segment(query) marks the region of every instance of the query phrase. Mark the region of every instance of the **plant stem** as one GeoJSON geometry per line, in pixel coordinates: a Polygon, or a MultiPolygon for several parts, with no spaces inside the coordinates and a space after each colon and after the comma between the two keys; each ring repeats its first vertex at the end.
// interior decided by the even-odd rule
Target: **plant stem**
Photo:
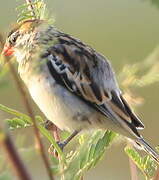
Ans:
{"type": "Polygon", "coordinates": [[[157,172],[154,178],[152,179],[155,180],[159,180],[159,168],[158,166],[157,172]]]}
{"type": "Polygon", "coordinates": [[[131,180],[138,180],[137,169],[136,165],[134,163],[131,159],[130,157],[129,159],[129,163],[131,176],[131,180]]]}
{"type": "MultiPolygon", "coordinates": [[[[129,158],[129,163],[131,178],[131,180],[138,180],[137,166],[136,165],[130,157],[129,158]]],[[[131,147],[133,150],[133,145],[128,141],[127,143],[129,147],[131,147]]]]}
{"type": "MultiPolygon", "coordinates": [[[[43,145],[41,141],[40,135],[36,122],[35,117],[30,104],[28,99],[23,85],[22,85],[16,72],[13,65],[10,63],[9,58],[6,57],[5,61],[8,63],[11,73],[13,76],[13,78],[21,95],[24,105],[28,113],[31,118],[33,123],[33,127],[36,139],[37,139],[37,141],[40,151],[41,156],[45,165],[48,175],[50,179],[51,180],[53,180],[54,179],[50,166],[48,159],[45,153],[45,151],[43,145]]],[[[4,44],[3,39],[1,43],[4,44]]]]}
{"type": "Polygon", "coordinates": [[[31,178],[26,169],[18,154],[10,137],[9,134],[4,134],[0,128],[1,133],[0,144],[3,146],[1,146],[4,150],[4,151],[6,154],[14,172],[17,176],[19,180],[31,180],[31,178]]]}
{"type": "Polygon", "coordinates": [[[32,110],[31,106],[29,102],[25,91],[22,85],[12,64],[8,61],[9,67],[11,71],[11,73],[13,76],[14,80],[16,83],[18,89],[21,94],[23,101],[23,102],[28,113],[31,118],[33,123],[33,127],[37,141],[40,151],[40,153],[44,162],[46,169],[50,178],[50,180],[53,180],[54,179],[53,176],[50,166],[49,162],[45,153],[45,151],[43,145],[41,141],[40,135],[37,125],[34,114],[32,110]]]}

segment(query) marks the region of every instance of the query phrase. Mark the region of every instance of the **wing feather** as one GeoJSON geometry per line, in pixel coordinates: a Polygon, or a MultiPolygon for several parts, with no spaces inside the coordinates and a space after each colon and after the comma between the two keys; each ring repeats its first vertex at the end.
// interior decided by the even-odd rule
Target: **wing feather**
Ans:
{"type": "Polygon", "coordinates": [[[63,86],[93,107],[109,118],[120,123],[122,127],[127,125],[136,133],[137,133],[136,129],[140,128],[141,130],[144,126],[137,116],[133,113],[125,99],[123,98],[119,89],[112,69],[110,64],[104,57],[88,46],[87,46],[78,40],[71,37],[67,35],[61,34],[58,37],[58,42],[52,47],[48,50],[49,54],[48,59],[48,66],[49,70],[54,78],[63,86]]]}

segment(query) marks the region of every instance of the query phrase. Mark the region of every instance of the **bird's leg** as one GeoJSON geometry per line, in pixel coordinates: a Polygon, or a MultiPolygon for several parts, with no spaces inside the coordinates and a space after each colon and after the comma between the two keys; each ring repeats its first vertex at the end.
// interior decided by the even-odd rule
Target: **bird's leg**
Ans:
{"type": "MultiPolygon", "coordinates": [[[[50,120],[46,120],[44,123],[44,127],[52,133],[54,138],[56,142],[60,142],[60,138],[58,128],[54,125],[55,124],[50,121],[50,120]]],[[[48,150],[49,153],[58,158],[58,154],[53,147],[53,145],[51,144],[48,150]]]]}
{"type": "Polygon", "coordinates": [[[46,120],[44,123],[44,126],[46,129],[51,131],[52,129],[53,131],[55,126],[50,120],[46,120]]]}
{"type": "Polygon", "coordinates": [[[66,145],[80,132],[76,130],[67,138],[67,139],[62,142],[57,142],[57,143],[61,149],[62,151],[66,145]]]}
{"type": "Polygon", "coordinates": [[[59,130],[56,125],[54,125],[50,120],[46,120],[48,121],[45,121],[44,125],[46,129],[52,132],[53,132],[53,136],[58,143],[60,141],[59,130]]]}
{"type": "Polygon", "coordinates": [[[55,125],[49,120],[48,119],[45,123],[45,128],[49,130],[49,131],[53,131],[53,134],[55,139],[57,143],[61,149],[62,151],[66,145],[80,132],[76,130],[67,138],[67,139],[61,142],[58,134],[57,133],[57,129],[55,125]]]}

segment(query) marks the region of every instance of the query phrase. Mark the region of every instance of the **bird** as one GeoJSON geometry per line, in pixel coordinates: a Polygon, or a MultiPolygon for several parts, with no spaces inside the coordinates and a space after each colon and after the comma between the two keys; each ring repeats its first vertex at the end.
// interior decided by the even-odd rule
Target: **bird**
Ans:
{"type": "Polygon", "coordinates": [[[18,63],[18,73],[26,86],[32,98],[48,120],[52,121],[59,129],[68,131],[73,134],[66,140],[66,144],[76,135],[80,132],[86,130],[86,131],[100,129],[105,130],[109,129],[131,139],[140,146],[159,163],[159,154],[148,144],[140,133],[140,130],[144,129],[144,125],[139,118],[133,111],[123,96],[118,84],[115,73],[109,60],[90,46],[84,43],[80,40],[58,30],[54,25],[49,23],[45,20],[33,19],[29,19],[19,24],[9,33],[4,46],[3,53],[6,56],[15,56],[18,63]]]}

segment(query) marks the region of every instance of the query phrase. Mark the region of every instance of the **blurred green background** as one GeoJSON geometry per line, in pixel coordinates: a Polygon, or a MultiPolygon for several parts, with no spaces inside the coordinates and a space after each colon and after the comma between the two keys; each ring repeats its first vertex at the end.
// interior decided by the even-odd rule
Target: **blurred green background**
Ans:
{"type": "MultiPolygon", "coordinates": [[[[56,20],[55,24],[59,29],[76,37],[89,44],[110,59],[117,75],[120,71],[125,64],[131,64],[142,61],[150,55],[159,44],[159,2],[156,0],[118,0],[71,0],[45,0],[48,6],[49,11],[54,15],[56,20]]],[[[98,165],[94,170],[89,171],[85,177],[85,180],[95,180],[99,179],[104,180],[126,180],[130,179],[130,176],[128,163],[128,159],[123,150],[124,143],[117,143],[107,152],[106,156],[98,165]]],[[[143,134],[154,146],[159,144],[159,129],[158,131],[159,123],[159,101],[158,97],[159,87],[157,83],[151,87],[138,89],[137,94],[141,95],[144,98],[145,102],[142,106],[138,108],[138,113],[143,120],[146,127],[143,134]]],[[[23,0],[6,0],[1,2],[0,7],[0,31],[6,35],[12,25],[16,21],[17,15],[15,9],[19,4],[23,3],[23,0]]],[[[0,90],[0,103],[21,111],[25,112],[22,105],[20,96],[14,84],[11,76],[7,76],[8,85],[0,90]]],[[[46,174],[38,154],[34,154],[31,156],[27,155],[23,157],[32,173],[35,179],[46,179],[46,174]]],[[[30,128],[23,130],[17,130],[16,134],[27,134],[27,140],[28,144],[25,144],[25,147],[29,146],[33,140],[30,128]]],[[[6,114],[0,111],[0,121],[8,117],[6,114]]],[[[39,114],[38,108],[34,105],[36,113],[39,114]]]]}

